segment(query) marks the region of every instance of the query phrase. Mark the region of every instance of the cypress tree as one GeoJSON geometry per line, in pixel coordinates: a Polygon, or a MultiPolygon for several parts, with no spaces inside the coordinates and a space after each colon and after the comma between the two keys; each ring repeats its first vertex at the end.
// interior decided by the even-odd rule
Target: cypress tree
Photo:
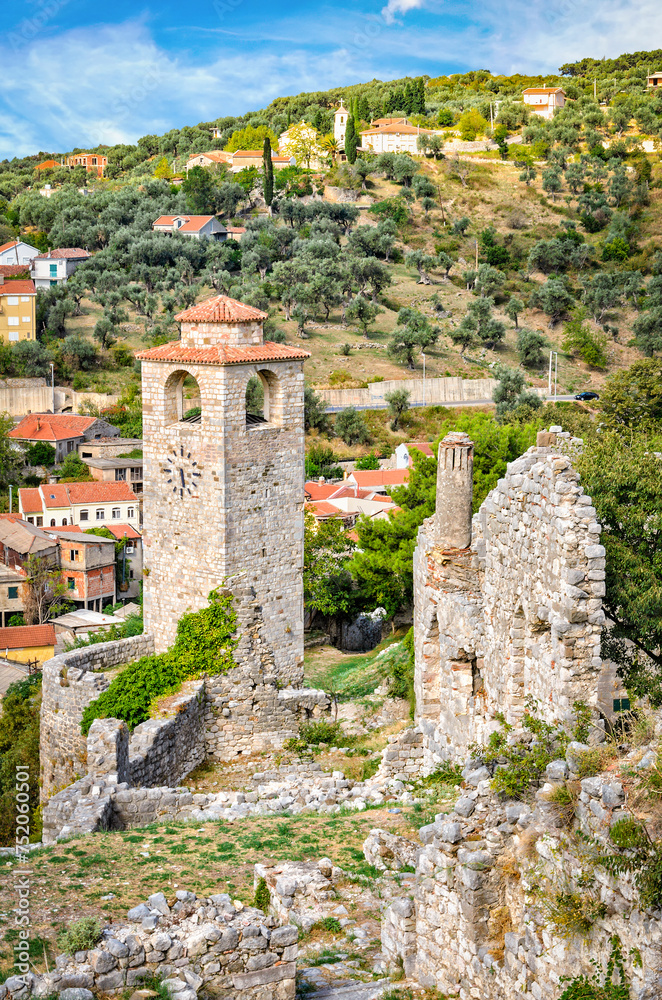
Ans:
{"type": "Polygon", "coordinates": [[[273,163],[271,153],[271,144],[268,136],[264,138],[263,151],[263,166],[264,170],[263,185],[264,196],[266,205],[270,208],[273,200],[274,186],[273,169],[273,163]]]}
{"type": "Polygon", "coordinates": [[[423,78],[419,78],[417,82],[417,112],[424,115],[426,110],[425,99],[425,87],[423,78]]]}
{"type": "Polygon", "coordinates": [[[416,109],[415,107],[416,97],[414,89],[411,81],[407,81],[404,92],[404,97],[403,108],[407,115],[415,113],[416,109]]]}
{"type": "Polygon", "coordinates": [[[348,118],[345,136],[345,152],[347,159],[350,164],[354,163],[357,155],[356,151],[359,140],[356,129],[354,116],[351,112],[348,118]]]}

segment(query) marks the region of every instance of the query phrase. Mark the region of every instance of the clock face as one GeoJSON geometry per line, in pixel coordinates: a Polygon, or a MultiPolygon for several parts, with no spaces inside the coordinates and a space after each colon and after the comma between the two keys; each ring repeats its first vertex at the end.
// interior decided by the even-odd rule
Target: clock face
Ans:
{"type": "Polygon", "coordinates": [[[191,453],[186,451],[181,444],[179,447],[173,448],[167,457],[164,464],[164,472],[168,477],[166,481],[171,487],[174,494],[181,499],[196,495],[198,485],[198,481],[202,474],[197,468],[198,464],[196,461],[191,461],[191,453]]]}

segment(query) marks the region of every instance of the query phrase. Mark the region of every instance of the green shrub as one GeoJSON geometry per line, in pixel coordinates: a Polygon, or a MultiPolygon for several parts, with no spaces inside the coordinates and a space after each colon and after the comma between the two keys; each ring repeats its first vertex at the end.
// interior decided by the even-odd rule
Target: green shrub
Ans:
{"type": "Polygon", "coordinates": [[[565,976],[560,977],[560,983],[569,983],[558,1000],[629,1000],[631,994],[630,985],[625,973],[622,951],[620,941],[616,935],[611,938],[611,951],[604,974],[597,969],[590,978],[583,974],[572,978],[565,976]],[[614,982],[615,975],[618,981],[614,982]]]}
{"type": "Polygon", "coordinates": [[[342,932],[342,928],[337,917],[327,916],[315,922],[312,928],[312,931],[316,929],[338,934],[342,932]]]}
{"type": "Polygon", "coordinates": [[[603,917],[606,912],[606,905],[598,900],[584,887],[581,893],[566,886],[564,890],[551,893],[544,902],[543,907],[551,923],[561,937],[569,937],[576,935],[587,937],[597,920],[603,917]]]}
{"type": "Polygon", "coordinates": [[[72,955],[78,951],[85,951],[94,947],[101,937],[102,929],[98,918],[84,917],[78,920],[70,922],[68,926],[57,938],[58,947],[68,954],[72,955]]]}
{"type": "Polygon", "coordinates": [[[629,818],[625,818],[614,824],[610,831],[610,838],[616,846],[628,852],[627,854],[613,854],[600,857],[599,862],[609,873],[615,876],[627,873],[631,873],[640,898],[640,903],[643,908],[662,908],[662,841],[653,841],[644,826],[629,818]]]}
{"type": "Polygon", "coordinates": [[[432,773],[421,780],[419,784],[423,787],[435,787],[438,785],[444,785],[454,787],[458,786],[463,782],[462,772],[462,767],[449,761],[445,761],[437,765],[432,773]]]}
{"type": "Polygon", "coordinates": [[[327,720],[321,720],[300,725],[300,737],[305,740],[308,744],[316,744],[325,743],[334,746],[345,746],[352,740],[348,735],[344,733],[339,722],[331,722],[327,720]]]}
{"type": "Polygon", "coordinates": [[[172,648],[163,654],[145,657],[127,666],[111,683],[108,689],[84,710],[81,725],[82,732],[85,736],[95,718],[117,718],[126,721],[130,730],[150,717],[150,705],[157,699],[176,690],[183,682],[206,674],[213,675],[224,673],[234,665],[233,653],[238,641],[234,636],[236,628],[236,615],[232,607],[232,595],[213,590],[208,596],[209,605],[199,611],[184,615],[178,623],[176,640],[172,648]]]}
{"type": "Polygon", "coordinates": [[[16,774],[18,768],[29,771],[30,840],[39,841],[41,829],[41,813],[39,807],[39,782],[40,760],[39,750],[40,732],[41,675],[31,675],[10,685],[0,703],[0,845],[13,845],[16,834],[15,820],[17,787],[16,774]]]}
{"type": "Polygon", "coordinates": [[[410,716],[414,718],[415,706],[414,679],[414,631],[411,627],[400,644],[386,653],[379,661],[379,669],[381,676],[388,682],[388,695],[393,698],[401,698],[407,700],[410,706],[410,716]]]}
{"type": "Polygon", "coordinates": [[[634,849],[640,847],[646,843],[646,834],[644,828],[631,817],[626,817],[617,821],[610,829],[609,835],[612,842],[620,849],[634,849]]]}
{"type": "Polygon", "coordinates": [[[265,879],[262,876],[259,880],[255,890],[253,905],[267,914],[271,901],[270,891],[265,879]]]}

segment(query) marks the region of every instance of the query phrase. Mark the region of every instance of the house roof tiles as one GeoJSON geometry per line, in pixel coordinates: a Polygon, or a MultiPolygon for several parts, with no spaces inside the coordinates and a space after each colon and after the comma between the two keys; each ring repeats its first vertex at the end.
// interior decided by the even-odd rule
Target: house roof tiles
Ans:
{"type": "Polygon", "coordinates": [[[253,345],[241,347],[221,344],[202,348],[183,346],[181,342],[177,341],[155,347],[146,351],[136,353],[135,357],[140,360],[146,360],[192,364],[226,365],[289,360],[304,360],[311,356],[308,351],[282,344],[267,342],[261,345],[253,345]]]}
{"type": "Polygon", "coordinates": [[[29,279],[13,279],[0,285],[0,296],[11,295],[36,295],[36,289],[33,281],[29,279]]]}
{"type": "Polygon", "coordinates": [[[0,628],[0,650],[50,646],[55,646],[55,630],[53,625],[47,624],[40,625],[19,626],[0,628]]]}
{"type": "Polygon", "coordinates": [[[80,248],[56,248],[44,253],[37,255],[36,259],[88,259],[91,255],[88,251],[80,248]]]}
{"type": "Polygon", "coordinates": [[[176,315],[174,320],[181,322],[235,323],[259,321],[267,319],[267,313],[225,295],[218,295],[193,306],[176,315]]]}
{"type": "Polygon", "coordinates": [[[138,531],[132,526],[128,524],[114,524],[112,525],[107,525],[108,528],[117,539],[120,540],[124,537],[131,539],[140,539],[141,537],[140,532],[138,531]]]}
{"type": "MultiPolygon", "coordinates": [[[[31,440],[58,441],[83,436],[85,431],[92,425],[97,418],[92,416],[85,416],[69,414],[32,413],[23,418],[16,427],[9,432],[8,437],[20,440],[31,440]]],[[[12,285],[19,283],[12,281],[12,285]]]]}
{"type": "Polygon", "coordinates": [[[354,471],[350,477],[357,483],[359,487],[366,488],[382,485],[402,485],[408,481],[410,474],[410,469],[396,469],[392,470],[372,470],[354,471]]]}

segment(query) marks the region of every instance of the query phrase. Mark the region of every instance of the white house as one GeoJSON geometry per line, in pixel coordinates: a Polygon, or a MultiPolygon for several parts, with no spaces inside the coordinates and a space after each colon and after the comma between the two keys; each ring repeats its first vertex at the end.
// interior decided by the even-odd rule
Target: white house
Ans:
{"type": "Polygon", "coordinates": [[[341,147],[344,146],[346,128],[350,112],[344,106],[341,99],[341,104],[335,112],[334,115],[334,129],[333,131],[334,137],[341,147]]]}
{"type": "Polygon", "coordinates": [[[140,526],[140,502],[128,482],[94,482],[43,484],[36,488],[22,488],[18,490],[20,515],[29,522],[45,528],[78,525],[82,528],[122,525],[138,530],[140,526]]]}
{"type": "Polygon", "coordinates": [[[152,224],[153,231],[171,234],[175,232],[197,239],[207,239],[224,240],[228,234],[226,228],[213,216],[177,215],[179,216],[161,216],[152,224]]]}
{"type": "Polygon", "coordinates": [[[430,130],[409,124],[406,119],[382,119],[372,123],[370,128],[361,132],[361,145],[377,154],[386,152],[401,153],[408,153],[412,155],[423,155],[423,151],[418,148],[418,137],[422,135],[442,135],[441,131],[430,130]]]}
{"type": "Polygon", "coordinates": [[[531,112],[547,119],[553,118],[556,109],[564,107],[566,94],[562,88],[546,88],[528,88],[523,91],[523,101],[530,108],[531,112]]]}
{"type": "Polygon", "coordinates": [[[60,283],[66,282],[80,264],[91,256],[88,251],[78,248],[59,248],[51,250],[44,254],[39,254],[31,261],[31,276],[34,281],[36,288],[47,288],[55,286],[60,283]]]}
{"type": "Polygon", "coordinates": [[[36,248],[20,240],[14,240],[0,246],[0,265],[9,265],[24,264],[29,265],[33,258],[39,255],[40,251],[36,248]]]}
{"type": "Polygon", "coordinates": [[[226,164],[230,167],[232,160],[232,153],[221,150],[214,150],[206,152],[194,154],[190,156],[185,167],[187,173],[193,166],[210,167],[219,164],[226,164]]]}

